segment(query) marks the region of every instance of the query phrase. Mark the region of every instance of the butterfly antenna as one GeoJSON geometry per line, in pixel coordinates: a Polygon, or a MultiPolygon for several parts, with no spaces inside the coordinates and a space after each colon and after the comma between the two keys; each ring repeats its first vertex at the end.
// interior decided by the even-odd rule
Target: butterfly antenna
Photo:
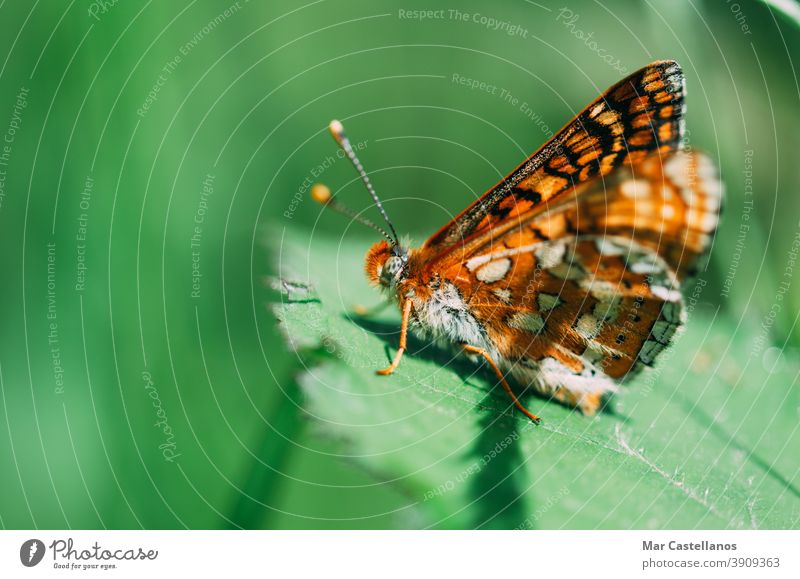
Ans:
{"type": "Polygon", "coordinates": [[[395,244],[396,242],[384,229],[358,214],[349,208],[335,201],[329,188],[322,184],[316,184],[312,186],[310,194],[313,200],[338,212],[381,233],[390,243],[395,244]]]}
{"type": "Polygon", "coordinates": [[[359,160],[352,147],[341,122],[337,120],[332,120],[329,126],[329,129],[333,137],[346,154],[358,172],[363,183],[372,197],[385,221],[388,225],[392,234],[393,239],[389,239],[396,245],[400,243],[397,233],[384,208],[359,160]]]}

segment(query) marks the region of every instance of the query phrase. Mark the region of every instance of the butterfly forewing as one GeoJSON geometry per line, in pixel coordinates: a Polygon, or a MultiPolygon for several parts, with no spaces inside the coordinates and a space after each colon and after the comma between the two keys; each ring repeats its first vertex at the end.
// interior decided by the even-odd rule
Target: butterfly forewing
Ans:
{"type": "Polygon", "coordinates": [[[680,151],[668,157],[653,153],[635,165],[622,167],[604,179],[592,181],[577,189],[570,199],[536,216],[516,229],[530,227],[532,237],[544,240],[556,239],[563,236],[584,234],[625,237],[657,252],[670,265],[680,281],[697,271],[707,251],[718,222],[723,190],[714,164],[709,157],[701,153],[680,151]]]}
{"type": "Polygon", "coordinates": [[[664,156],[677,149],[681,142],[684,89],[684,77],[678,64],[673,61],[658,61],[638,71],[610,88],[587,107],[540,149],[433,236],[423,246],[433,262],[447,258],[455,247],[463,243],[469,252],[473,241],[482,242],[499,225],[508,224],[559,200],[560,196],[581,184],[608,174],[621,165],[635,163],[656,150],[664,156]]]}

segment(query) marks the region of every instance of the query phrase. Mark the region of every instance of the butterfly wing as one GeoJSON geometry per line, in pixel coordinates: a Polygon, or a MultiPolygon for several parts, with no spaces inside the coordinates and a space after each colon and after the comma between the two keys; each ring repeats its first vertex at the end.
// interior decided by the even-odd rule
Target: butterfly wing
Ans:
{"type": "Polygon", "coordinates": [[[517,230],[517,236],[528,227],[530,240],[549,240],[564,236],[585,234],[622,237],[633,240],[659,254],[681,280],[699,270],[710,245],[719,220],[723,190],[714,163],[703,153],[679,151],[666,158],[655,152],[636,165],[622,167],[604,179],[591,182],[576,190],[569,200],[533,218],[517,230]]]}
{"type": "Polygon", "coordinates": [[[677,149],[681,142],[684,90],[684,77],[680,67],[675,61],[657,61],[638,71],[611,87],[588,106],[547,143],[428,240],[423,246],[431,263],[445,259],[458,246],[471,250],[471,242],[481,243],[497,226],[533,212],[540,211],[580,184],[608,174],[623,164],[633,164],[655,151],[665,155],[677,149]]]}
{"type": "Polygon", "coordinates": [[[570,236],[539,243],[534,251],[519,247],[474,258],[464,266],[479,280],[468,302],[470,310],[492,345],[503,370],[512,374],[521,384],[532,387],[540,393],[592,414],[600,407],[606,394],[615,391],[618,383],[644,366],[652,365],[656,357],[669,343],[683,319],[679,282],[671,269],[657,253],[623,237],[570,236]]]}
{"type": "Polygon", "coordinates": [[[602,182],[593,182],[577,189],[568,201],[517,225],[445,271],[444,277],[461,281],[469,306],[503,368],[523,384],[591,414],[601,405],[604,395],[615,390],[621,381],[654,362],[657,355],[667,346],[683,320],[680,282],[695,270],[706,253],[718,221],[722,191],[713,162],[701,153],[680,151],[664,159],[656,152],[635,165],[621,168],[602,182]]]}

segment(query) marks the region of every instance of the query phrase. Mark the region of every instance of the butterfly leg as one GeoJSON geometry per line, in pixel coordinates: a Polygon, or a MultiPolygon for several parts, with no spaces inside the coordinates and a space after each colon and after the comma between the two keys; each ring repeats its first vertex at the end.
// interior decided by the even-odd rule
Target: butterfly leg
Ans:
{"type": "Polygon", "coordinates": [[[398,365],[406,349],[408,324],[412,306],[412,301],[408,299],[404,302],[399,343],[399,348],[394,357],[390,365],[386,368],[376,371],[380,375],[388,375],[394,372],[398,365]]]}
{"type": "Polygon", "coordinates": [[[505,391],[518,409],[531,419],[534,423],[539,424],[541,419],[526,408],[522,404],[518,399],[507,382],[503,374],[492,358],[486,350],[470,345],[464,344],[462,347],[465,352],[481,356],[491,367],[495,373],[505,391]]]}

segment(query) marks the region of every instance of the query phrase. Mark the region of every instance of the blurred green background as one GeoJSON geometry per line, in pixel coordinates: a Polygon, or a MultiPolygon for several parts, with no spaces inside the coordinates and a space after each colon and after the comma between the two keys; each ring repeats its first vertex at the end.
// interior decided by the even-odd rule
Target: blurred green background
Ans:
{"type": "MultiPolygon", "coordinates": [[[[325,126],[334,116],[344,121],[398,228],[420,242],[526,156],[604,88],[653,59],[678,59],[687,75],[689,144],[717,158],[727,190],[726,212],[713,251],[701,306],[730,318],[750,341],[756,339],[774,303],[800,224],[800,94],[794,61],[800,54],[800,26],[771,3],[667,0],[458,2],[279,1],[99,2],[73,1],[48,3],[0,2],[0,222],[3,271],[0,284],[0,525],[4,528],[218,528],[359,528],[397,525],[388,513],[404,504],[405,498],[336,454],[298,409],[293,357],[287,356],[268,306],[269,236],[289,227],[372,241],[373,237],[307,201],[307,183],[323,179],[356,209],[370,206],[350,167],[339,160],[325,126]],[[413,11],[442,10],[423,20],[413,11]],[[473,89],[462,78],[487,84],[473,89]]],[[[800,282],[793,282],[767,334],[769,355],[797,359],[800,282]]]]}

